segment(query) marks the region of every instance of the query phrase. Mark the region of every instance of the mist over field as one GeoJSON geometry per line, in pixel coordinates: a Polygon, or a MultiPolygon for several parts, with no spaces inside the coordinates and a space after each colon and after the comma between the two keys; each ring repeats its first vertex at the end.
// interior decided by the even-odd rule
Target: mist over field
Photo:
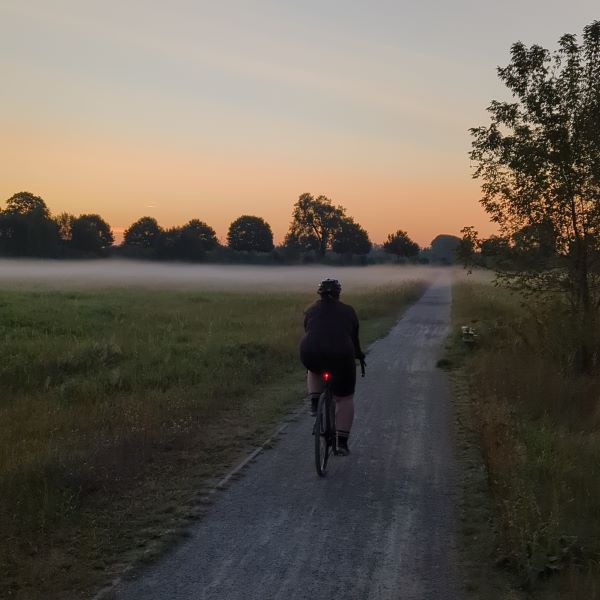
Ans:
{"type": "Polygon", "coordinates": [[[328,277],[339,279],[345,290],[386,285],[395,285],[412,280],[432,280],[442,272],[449,272],[448,268],[402,265],[377,265],[365,267],[344,267],[328,265],[293,266],[270,266],[161,263],[121,260],[72,261],[1,259],[0,264],[0,285],[24,287],[39,286],[64,289],[69,288],[135,287],[167,289],[249,290],[264,289],[275,289],[281,291],[304,291],[314,288],[317,282],[328,277]]]}

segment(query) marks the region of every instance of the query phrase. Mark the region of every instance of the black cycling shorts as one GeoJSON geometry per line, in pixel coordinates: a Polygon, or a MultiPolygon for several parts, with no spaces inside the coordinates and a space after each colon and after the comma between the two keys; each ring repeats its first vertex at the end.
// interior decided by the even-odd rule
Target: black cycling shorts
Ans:
{"type": "Polygon", "coordinates": [[[331,373],[331,385],[334,396],[347,396],[355,393],[356,377],[356,367],[354,355],[342,354],[329,354],[321,353],[301,348],[300,356],[302,363],[309,371],[320,374],[326,371],[331,373]]]}

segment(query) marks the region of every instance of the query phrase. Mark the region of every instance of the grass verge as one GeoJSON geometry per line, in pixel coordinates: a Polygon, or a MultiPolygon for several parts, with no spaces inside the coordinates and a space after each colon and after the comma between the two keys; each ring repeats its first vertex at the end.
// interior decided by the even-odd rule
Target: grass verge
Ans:
{"type": "MultiPolygon", "coordinates": [[[[480,564],[483,572],[494,572],[481,563],[494,563],[511,573],[516,588],[535,598],[566,598],[577,600],[600,598],[600,514],[600,414],[597,407],[600,383],[596,378],[575,375],[560,359],[567,344],[560,305],[526,303],[506,290],[483,284],[457,284],[454,289],[453,317],[454,329],[448,361],[455,387],[459,418],[463,420],[463,446],[481,449],[486,470],[473,478],[467,473],[463,520],[474,566],[480,564]],[[479,336],[471,349],[460,341],[460,325],[474,325],[479,336]],[[485,508],[490,489],[493,500],[493,512],[485,508]],[[487,559],[478,561],[474,550],[487,559]]],[[[510,597],[517,592],[499,591],[494,597],[510,597]]],[[[472,455],[474,472],[481,470],[476,456],[472,455]]]]}
{"type": "MultiPolygon", "coordinates": [[[[311,298],[303,294],[209,293],[117,290],[93,292],[12,291],[0,292],[0,338],[2,342],[0,424],[0,596],[14,599],[75,597],[100,586],[133,561],[151,559],[162,544],[185,534],[186,523],[203,515],[208,490],[229,467],[266,436],[304,395],[303,375],[296,352],[301,333],[302,311],[311,298]]],[[[396,288],[373,289],[345,295],[345,300],[354,305],[361,319],[364,346],[386,332],[404,307],[415,300],[424,288],[420,282],[396,288]]]]}

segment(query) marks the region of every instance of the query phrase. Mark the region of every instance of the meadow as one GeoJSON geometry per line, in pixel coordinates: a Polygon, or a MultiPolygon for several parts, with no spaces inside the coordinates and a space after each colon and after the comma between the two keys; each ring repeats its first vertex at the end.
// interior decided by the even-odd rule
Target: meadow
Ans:
{"type": "MultiPolygon", "coordinates": [[[[497,522],[494,559],[497,565],[508,568],[518,585],[534,598],[568,598],[572,600],[592,600],[600,597],[600,504],[600,413],[598,406],[600,382],[596,376],[577,375],[573,368],[576,341],[569,327],[564,306],[558,301],[547,298],[535,301],[488,284],[462,282],[455,286],[453,312],[454,330],[460,333],[460,325],[474,326],[479,336],[472,348],[462,343],[457,332],[451,344],[450,364],[467,395],[471,413],[471,425],[483,451],[497,522]]],[[[475,546],[479,533],[466,520],[466,528],[475,546]]],[[[479,503],[472,502],[470,517],[475,522],[479,503]]]]}
{"type": "MultiPolygon", "coordinates": [[[[304,393],[304,374],[297,356],[304,307],[314,298],[314,293],[289,292],[140,289],[30,289],[21,285],[0,291],[0,333],[2,357],[0,363],[0,531],[0,596],[11,598],[66,598],[96,588],[134,561],[150,559],[162,544],[184,534],[189,521],[201,517],[214,482],[235,462],[269,434],[280,420],[301,404],[304,393]]],[[[417,299],[425,284],[416,281],[389,286],[356,289],[343,298],[355,306],[361,321],[363,346],[385,333],[407,305],[417,299]]]]}

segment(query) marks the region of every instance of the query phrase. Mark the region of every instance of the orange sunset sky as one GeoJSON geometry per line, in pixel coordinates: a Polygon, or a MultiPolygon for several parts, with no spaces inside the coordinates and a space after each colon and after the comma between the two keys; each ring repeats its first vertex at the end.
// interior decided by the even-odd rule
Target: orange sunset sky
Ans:
{"type": "Polygon", "coordinates": [[[553,47],[563,32],[577,33],[600,14],[596,1],[579,1],[433,2],[286,2],[100,2],[3,0],[0,4],[0,70],[2,77],[0,124],[0,203],[23,189],[43,197],[53,212],[100,213],[118,232],[143,215],[154,216],[163,227],[182,224],[194,217],[207,221],[224,240],[229,223],[242,214],[260,215],[271,224],[277,242],[286,234],[294,202],[302,192],[325,195],[342,206],[366,228],[374,242],[381,243],[389,233],[401,227],[424,246],[438,233],[457,233],[464,225],[476,225],[484,236],[494,231],[478,204],[479,184],[471,179],[468,127],[487,123],[485,108],[491,99],[506,97],[496,77],[495,66],[507,64],[510,44],[518,40],[553,47]]]}

